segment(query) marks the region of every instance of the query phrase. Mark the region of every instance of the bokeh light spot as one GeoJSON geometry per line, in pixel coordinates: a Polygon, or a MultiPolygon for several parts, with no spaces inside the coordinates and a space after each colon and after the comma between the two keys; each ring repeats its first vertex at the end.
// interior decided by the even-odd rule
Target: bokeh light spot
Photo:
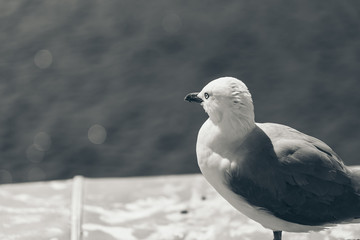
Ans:
{"type": "Polygon", "coordinates": [[[35,136],[34,141],[34,146],[40,151],[45,151],[49,150],[49,149],[51,145],[51,140],[50,135],[45,132],[40,132],[35,136]]]}
{"type": "Polygon", "coordinates": [[[4,169],[0,169],[0,184],[8,183],[12,183],[13,179],[12,178],[12,174],[8,171],[4,169]]]}
{"type": "Polygon", "coordinates": [[[27,159],[31,162],[38,163],[42,161],[44,157],[44,152],[39,150],[35,145],[30,145],[26,151],[26,155],[27,159]]]}
{"type": "Polygon", "coordinates": [[[52,61],[52,55],[50,51],[45,49],[38,51],[35,55],[34,60],[34,64],[35,62],[36,66],[42,69],[48,68],[51,65],[52,61]]]}
{"type": "Polygon", "coordinates": [[[44,180],[46,176],[45,172],[40,168],[38,167],[34,167],[32,168],[28,171],[28,175],[27,176],[29,181],[37,181],[44,180]]]}
{"type": "Polygon", "coordinates": [[[106,140],[107,134],[106,129],[102,126],[98,124],[94,124],[96,125],[91,126],[88,131],[88,137],[91,142],[95,144],[101,144],[106,140]]]}
{"type": "Polygon", "coordinates": [[[180,18],[177,14],[173,13],[167,13],[163,19],[162,24],[164,30],[169,33],[173,34],[178,32],[182,26],[182,22],[180,18]]]}

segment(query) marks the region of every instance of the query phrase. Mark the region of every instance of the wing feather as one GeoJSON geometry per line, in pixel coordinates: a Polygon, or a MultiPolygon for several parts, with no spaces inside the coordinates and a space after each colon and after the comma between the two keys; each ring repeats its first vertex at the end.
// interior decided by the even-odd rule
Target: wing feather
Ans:
{"type": "Polygon", "coordinates": [[[259,129],[253,132],[242,145],[247,154],[242,162],[230,172],[229,184],[233,191],[239,194],[251,204],[264,209],[278,217],[291,222],[308,225],[319,225],[327,223],[334,223],[360,216],[360,198],[353,186],[350,172],[342,162],[340,158],[331,148],[321,141],[286,126],[275,124],[259,124],[259,129]],[[259,166],[263,166],[263,171],[259,172],[259,166]],[[258,174],[249,174],[256,172],[258,174]]]}

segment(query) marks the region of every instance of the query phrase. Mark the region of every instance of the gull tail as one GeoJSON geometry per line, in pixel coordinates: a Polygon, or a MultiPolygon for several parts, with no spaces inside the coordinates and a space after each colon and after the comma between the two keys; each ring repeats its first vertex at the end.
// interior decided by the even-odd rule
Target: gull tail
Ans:
{"type": "MultiPolygon", "coordinates": [[[[353,188],[357,195],[359,200],[359,206],[360,204],[360,165],[354,165],[352,166],[347,166],[347,168],[350,172],[349,173],[349,177],[350,177],[353,188]]],[[[360,215],[358,216],[354,216],[354,219],[349,223],[360,223],[360,215]]]]}
{"type": "Polygon", "coordinates": [[[348,166],[348,168],[350,171],[350,175],[352,183],[357,193],[360,195],[360,165],[355,165],[353,166],[348,166]]]}

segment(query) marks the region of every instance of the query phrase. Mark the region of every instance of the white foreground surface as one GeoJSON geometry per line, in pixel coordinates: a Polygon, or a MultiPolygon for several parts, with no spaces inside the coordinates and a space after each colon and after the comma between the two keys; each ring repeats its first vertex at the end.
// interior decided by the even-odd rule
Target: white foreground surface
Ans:
{"type": "MultiPolygon", "coordinates": [[[[177,240],[184,239],[188,240],[247,239],[273,239],[272,232],[239,213],[217,194],[201,175],[178,175],[174,176],[143,177],[137,178],[83,179],[83,199],[80,204],[82,213],[80,223],[82,232],[79,239],[87,240],[138,240],[142,239],[153,240],[177,240]]],[[[72,207],[77,198],[72,198],[73,180],[1,185],[0,187],[0,239],[5,240],[66,240],[70,239],[71,233],[72,207]]],[[[300,240],[317,240],[360,239],[360,226],[355,224],[343,225],[319,232],[300,233],[283,233],[283,239],[300,240]]]]}

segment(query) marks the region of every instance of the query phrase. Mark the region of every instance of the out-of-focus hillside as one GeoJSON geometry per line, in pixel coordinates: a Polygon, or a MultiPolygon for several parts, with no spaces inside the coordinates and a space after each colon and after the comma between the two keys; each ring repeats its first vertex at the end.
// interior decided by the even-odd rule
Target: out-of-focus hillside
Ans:
{"type": "Polygon", "coordinates": [[[242,1],[100,1],[90,0],[68,1],[28,1],[13,0],[0,2],[0,182],[15,182],[67,178],[77,174],[93,177],[148,175],[198,172],[195,153],[196,132],[207,117],[201,107],[183,102],[186,93],[200,90],[208,81],[221,76],[233,76],[242,79],[248,86],[253,95],[257,121],[283,123],[324,140],[349,164],[360,164],[358,154],[360,130],[359,118],[360,94],[360,1],[288,1],[284,0],[242,1]]]}

